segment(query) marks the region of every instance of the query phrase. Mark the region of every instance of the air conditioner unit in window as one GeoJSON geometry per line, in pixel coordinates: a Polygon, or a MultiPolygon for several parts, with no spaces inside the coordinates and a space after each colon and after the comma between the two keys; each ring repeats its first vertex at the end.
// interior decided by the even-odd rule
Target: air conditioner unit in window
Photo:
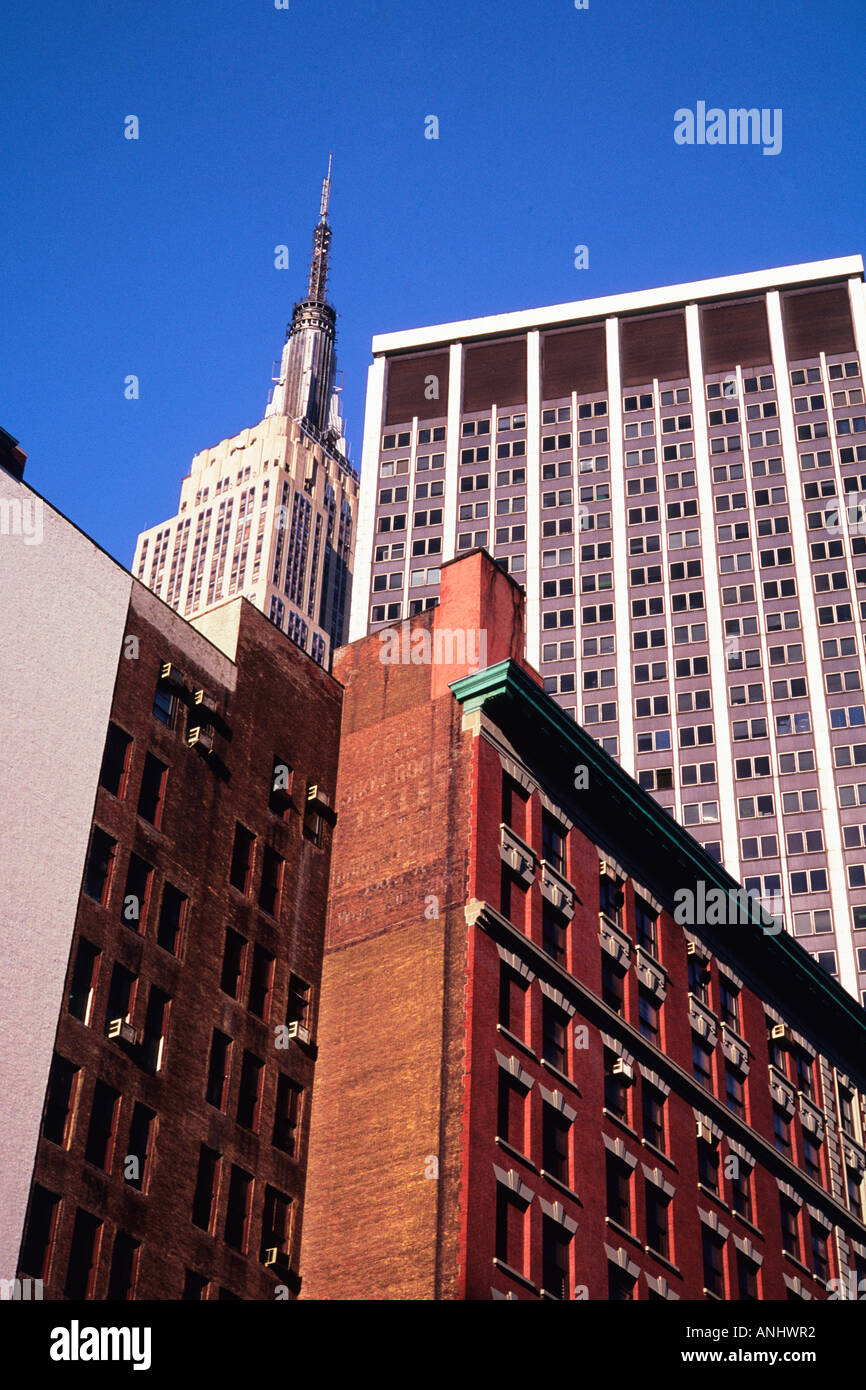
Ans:
{"type": "Polygon", "coordinates": [[[307,789],[306,802],[317,804],[321,806],[328,807],[330,803],[328,796],[317,784],[309,784],[307,789]]]}
{"type": "Polygon", "coordinates": [[[630,1081],[634,1079],[634,1072],[632,1066],[620,1058],[616,1060],[613,1066],[613,1074],[621,1076],[630,1081]]]}
{"type": "Polygon", "coordinates": [[[263,1262],[265,1266],[281,1272],[288,1271],[290,1267],[288,1254],[277,1247],[268,1247],[264,1249],[263,1258],[263,1262]]]}
{"type": "Polygon", "coordinates": [[[697,943],[690,941],[687,944],[687,956],[691,957],[700,956],[700,954],[697,943]]]}
{"type": "Polygon", "coordinates": [[[201,687],[193,691],[193,704],[200,707],[204,710],[215,712],[215,707],[212,701],[208,699],[206,692],[201,687]]]}
{"type": "Polygon", "coordinates": [[[189,747],[197,747],[206,752],[212,752],[214,744],[213,728],[209,726],[200,725],[191,727],[188,731],[186,740],[189,747]]]}
{"type": "Polygon", "coordinates": [[[288,1024],[288,1037],[295,1039],[305,1044],[309,1044],[311,1040],[311,1030],[298,1022],[292,1022],[288,1024]]]}
{"type": "Polygon", "coordinates": [[[160,682],[174,691],[182,691],[184,688],[184,676],[175,663],[168,661],[161,663],[160,676],[160,682]]]}
{"type": "Polygon", "coordinates": [[[124,1042],[134,1046],[138,1041],[138,1035],[136,1029],[123,1018],[117,1018],[109,1021],[106,1031],[107,1038],[124,1042]]]}
{"type": "Polygon", "coordinates": [[[787,1024],[776,1024],[771,1027],[770,1036],[773,1041],[790,1041],[790,1030],[787,1024]]]}
{"type": "Polygon", "coordinates": [[[712,1144],[716,1143],[716,1138],[712,1130],[705,1124],[697,1122],[697,1138],[712,1144]]]}

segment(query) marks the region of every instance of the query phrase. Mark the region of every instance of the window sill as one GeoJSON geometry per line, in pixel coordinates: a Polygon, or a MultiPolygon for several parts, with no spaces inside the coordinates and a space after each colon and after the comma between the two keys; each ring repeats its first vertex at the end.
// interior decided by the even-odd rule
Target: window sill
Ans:
{"type": "Polygon", "coordinates": [[[715,1293],[705,1287],[703,1287],[702,1291],[704,1298],[721,1302],[725,1300],[721,1296],[715,1293]]]}
{"type": "Polygon", "coordinates": [[[643,1246],[643,1250],[654,1260],[665,1267],[669,1271],[679,1278],[683,1277],[682,1272],[670,1259],[648,1245],[643,1246]]]}
{"type": "Polygon", "coordinates": [[[603,1108],[603,1115],[612,1121],[619,1128],[623,1130],[635,1139],[639,1138],[637,1131],[633,1128],[625,1121],[621,1119],[613,1112],[606,1108],[603,1108]]]}
{"type": "Polygon", "coordinates": [[[710,1198],[729,1215],[732,1214],[730,1208],[718,1194],[699,1181],[697,1185],[699,1191],[710,1198]]]}
{"type": "Polygon", "coordinates": [[[563,1073],[553,1064],[542,1058],[540,1064],[555,1077],[567,1086],[579,1096],[582,1094],[575,1082],[570,1079],[567,1075],[563,1073]]]}
{"type": "Polygon", "coordinates": [[[544,1179],[549,1182],[559,1191],[581,1206],[583,1206],[578,1194],[564,1183],[542,1167],[540,1171],[540,1176],[544,1179]]]}
{"type": "Polygon", "coordinates": [[[785,1251],[781,1251],[784,1259],[796,1267],[799,1272],[811,1280],[815,1279],[820,1285],[821,1281],[813,1273],[811,1269],[806,1265],[797,1257],[785,1251]]]}
{"type": "Polygon", "coordinates": [[[527,1277],[497,1257],[493,1257],[493,1266],[504,1275],[514,1280],[537,1295],[539,1292],[538,1287],[527,1277]]]}
{"type": "Polygon", "coordinates": [[[627,1229],[621,1226],[611,1218],[606,1216],[605,1223],[609,1230],[626,1239],[639,1250],[643,1253],[644,1247],[639,1238],[627,1229]]]}
{"type": "Polygon", "coordinates": [[[738,1213],[731,1207],[731,1212],[732,1216],[751,1231],[756,1236],[763,1241],[764,1239],[762,1231],[748,1218],[738,1213]]]}
{"type": "Polygon", "coordinates": [[[525,1165],[535,1173],[538,1173],[538,1167],[523,1153],[498,1135],[493,1142],[511,1157],[515,1158],[525,1165]]]}
{"type": "Polygon", "coordinates": [[[538,1062],[538,1055],[528,1044],[502,1025],[496,1024],[497,1031],[502,1037],[521,1049],[526,1054],[538,1062]]]}
{"type": "Polygon", "coordinates": [[[673,1160],[667,1153],[660,1149],[645,1138],[642,1138],[640,1142],[652,1155],[662,1161],[675,1172],[679,1171],[677,1166],[673,1160]]]}

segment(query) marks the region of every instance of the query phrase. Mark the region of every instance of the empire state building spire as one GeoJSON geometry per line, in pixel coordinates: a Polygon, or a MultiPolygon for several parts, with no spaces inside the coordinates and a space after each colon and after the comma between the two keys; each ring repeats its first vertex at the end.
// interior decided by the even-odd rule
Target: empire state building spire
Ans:
{"type": "Polygon", "coordinates": [[[306,297],[295,304],[287,332],[279,380],[266,415],[285,414],[304,423],[320,436],[336,444],[343,436],[335,394],[336,358],[335,354],[336,312],[326,299],[331,230],[328,218],[331,187],[332,156],[330,156],[327,175],[323,181],[318,223],[314,229],[312,253],[306,297]]]}
{"type": "Polygon", "coordinates": [[[323,181],[319,220],[314,232],[312,258],[308,286],[307,301],[316,301],[324,305],[327,278],[328,258],[331,235],[331,230],[328,220],[332,162],[332,155],[330,155],[327,175],[323,181]]]}

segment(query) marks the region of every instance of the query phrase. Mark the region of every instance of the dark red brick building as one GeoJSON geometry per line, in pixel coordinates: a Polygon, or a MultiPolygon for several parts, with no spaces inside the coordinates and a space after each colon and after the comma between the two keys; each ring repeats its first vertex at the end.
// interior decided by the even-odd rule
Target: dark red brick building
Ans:
{"type": "Polygon", "coordinates": [[[68,959],[18,1268],[21,1278],[42,1279],[47,1299],[271,1299],[296,1297],[317,1004],[326,901],[341,699],[340,686],[245,600],[236,599],[189,625],[136,581],[131,583],[74,929],[69,923],[68,959]]]}
{"type": "Polygon", "coordinates": [[[524,661],[522,595],[517,585],[481,551],[442,567],[440,605],[343,648],[334,666],[345,693],[305,1222],[302,1299],[821,1299],[853,1296],[866,1271],[864,1111],[866,1014],[754,900],[744,902],[726,872],[552,700],[524,661]],[[485,634],[488,666],[467,659],[485,634]]]}

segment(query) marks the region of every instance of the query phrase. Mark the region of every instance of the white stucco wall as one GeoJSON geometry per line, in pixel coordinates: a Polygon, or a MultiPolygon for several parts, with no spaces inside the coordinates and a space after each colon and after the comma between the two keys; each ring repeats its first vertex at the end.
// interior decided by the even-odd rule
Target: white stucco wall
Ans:
{"type": "Polygon", "coordinates": [[[110,707],[132,585],[132,577],[22,483],[0,470],[0,961],[0,1278],[13,1278],[23,1226],[51,1057],[110,707]],[[17,520],[25,533],[15,534],[17,520]]]}

